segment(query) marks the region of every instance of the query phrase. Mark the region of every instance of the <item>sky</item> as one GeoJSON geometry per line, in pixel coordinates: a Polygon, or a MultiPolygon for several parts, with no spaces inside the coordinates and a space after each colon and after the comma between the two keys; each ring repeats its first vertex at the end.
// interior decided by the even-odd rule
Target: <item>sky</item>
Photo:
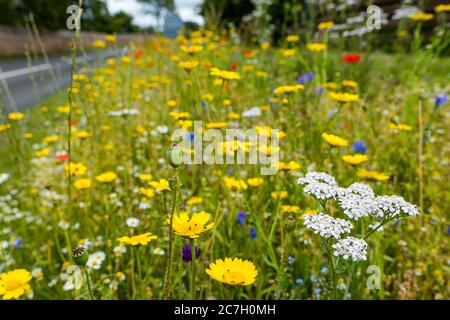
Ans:
{"type": "MultiPolygon", "coordinates": [[[[135,0],[107,0],[107,3],[110,13],[114,14],[120,11],[124,11],[134,17],[133,23],[141,27],[146,27],[150,25],[155,25],[155,19],[149,14],[144,14],[142,5],[135,0]]],[[[196,6],[203,2],[201,0],[175,0],[177,11],[183,21],[193,21],[202,24],[203,20],[201,16],[200,17],[196,11],[196,6]]]]}

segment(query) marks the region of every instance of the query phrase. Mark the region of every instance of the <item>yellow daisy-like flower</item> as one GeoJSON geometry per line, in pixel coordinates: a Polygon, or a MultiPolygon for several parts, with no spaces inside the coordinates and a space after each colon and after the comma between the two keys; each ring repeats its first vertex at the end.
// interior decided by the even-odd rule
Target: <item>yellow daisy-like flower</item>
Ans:
{"type": "Polygon", "coordinates": [[[274,199],[283,199],[288,197],[288,195],[287,191],[275,191],[271,192],[271,197],[274,199]]]}
{"type": "Polygon", "coordinates": [[[179,66],[183,69],[187,71],[191,71],[193,69],[198,66],[199,62],[197,61],[181,61],[179,64],[179,66]]]}
{"type": "Polygon", "coordinates": [[[33,278],[30,272],[24,269],[15,269],[15,270],[0,274],[0,295],[4,300],[17,299],[22,295],[27,294],[31,292],[31,288],[28,282],[33,278]]]}
{"type": "Polygon", "coordinates": [[[95,40],[92,45],[93,45],[94,48],[105,48],[106,46],[106,45],[105,41],[101,40],[95,40]]]}
{"type": "Polygon", "coordinates": [[[46,157],[47,156],[50,154],[50,149],[46,148],[43,149],[35,151],[35,156],[38,158],[46,157]]]}
{"type": "Polygon", "coordinates": [[[323,22],[318,25],[318,29],[321,30],[325,30],[330,29],[334,26],[334,22],[330,21],[326,21],[328,22],[323,22]]]}
{"type": "MultiPolygon", "coordinates": [[[[173,229],[176,234],[187,238],[194,239],[199,237],[203,233],[213,228],[214,223],[206,224],[209,220],[211,216],[211,214],[210,214],[203,211],[193,214],[190,219],[189,216],[186,212],[182,212],[180,215],[174,215],[173,220],[173,229]]],[[[170,219],[167,219],[167,222],[170,226],[170,219]]]]}
{"type": "Polygon", "coordinates": [[[212,123],[207,123],[206,126],[208,129],[218,129],[227,127],[230,124],[227,122],[210,122],[212,123]]]}
{"type": "Polygon", "coordinates": [[[282,56],[286,58],[289,57],[294,56],[296,54],[296,50],[294,49],[283,49],[279,52],[281,52],[282,56]]]}
{"type": "Polygon", "coordinates": [[[257,187],[263,184],[264,182],[265,181],[261,178],[255,177],[257,178],[251,178],[247,179],[247,184],[253,187],[257,187]]]}
{"type": "Polygon", "coordinates": [[[105,40],[109,41],[110,42],[115,42],[116,40],[116,36],[112,34],[108,34],[110,35],[105,35],[105,40]]]}
{"type": "Polygon", "coordinates": [[[299,40],[299,36],[297,35],[289,35],[286,37],[286,41],[291,43],[296,42],[300,41],[299,40]]]}
{"type": "Polygon", "coordinates": [[[87,167],[80,163],[72,163],[72,162],[67,165],[65,165],[64,168],[66,172],[70,172],[70,175],[81,176],[85,175],[87,171],[87,167]]]}
{"type": "Polygon", "coordinates": [[[422,12],[416,12],[418,13],[414,13],[410,16],[410,20],[411,19],[415,21],[427,21],[433,19],[434,15],[433,14],[429,14],[422,12]]]}
{"type": "Polygon", "coordinates": [[[11,128],[11,125],[7,123],[8,124],[0,124],[0,133],[7,130],[11,128]]]}
{"type": "Polygon", "coordinates": [[[367,161],[368,161],[368,159],[367,155],[360,154],[357,154],[353,155],[346,155],[342,156],[342,159],[347,163],[351,165],[358,165],[367,161]]]}
{"type": "Polygon", "coordinates": [[[13,112],[8,115],[9,120],[14,121],[19,121],[23,119],[25,117],[23,113],[17,112],[13,112]]]}
{"type": "Polygon", "coordinates": [[[190,116],[191,115],[187,112],[183,112],[173,111],[168,114],[176,120],[189,118],[190,116]]]}
{"type": "Polygon", "coordinates": [[[260,48],[264,51],[268,50],[270,48],[270,44],[268,43],[262,43],[260,46],[260,48]]]}
{"type": "Polygon", "coordinates": [[[90,188],[91,186],[91,180],[89,179],[79,179],[74,182],[74,187],[79,190],[86,189],[90,188]]]}
{"type": "Polygon", "coordinates": [[[340,147],[344,147],[348,145],[348,141],[342,138],[335,135],[330,134],[326,133],[322,133],[322,137],[329,145],[334,146],[340,147]]]}
{"type": "Polygon", "coordinates": [[[437,13],[446,12],[450,11],[450,4],[441,4],[437,6],[434,9],[435,12],[437,13]]]}
{"type": "Polygon", "coordinates": [[[199,52],[203,50],[203,47],[198,45],[184,45],[180,47],[181,51],[182,51],[189,54],[194,54],[199,52]]]}
{"type": "Polygon", "coordinates": [[[139,190],[140,193],[148,198],[149,198],[153,197],[155,192],[154,191],[153,189],[149,188],[142,188],[142,186],[139,190]]]}
{"type": "Polygon", "coordinates": [[[157,239],[157,236],[149,232],[146,233],[129,237],[128,236],[124,236],[117,239],[118,242],[119,240],[120,245],[126,245],[137,246],[141,245],[144,246],[151,242],[152,240],[157,239]]]}
{"type": "Polygon", "coordinates": [[[186,203],[188,206],[192,206],[203,203],[203,199],[202,197],[194,196],[192,197],[186,201],[186,203]]]}
{"type": "Polygon", "coordinates": [[[354,81],[350,80],[343,80],[342,83],[343,86],[353,88],[358,88],[358,83],[354,81]]]}
{"type": "Polygon", "coordinates": [[[298,213],[300,210],[301,209],[297,206],[285,205],[284,204],[281,208],[284,213],[298,213]]]}
{"type": "Polygon", "coordinates": [[[228,190],[229,189],[230,190],[235,189],[239,191],[242,190],[247,190],[248,188],[248,186],[246,182],[240,179],[236,179],[235,177],[227,177],[227,176],[223,178],[223,179],[228,190]]]}
{"type": "Polygon", "coordinates": [[[231,71],[224,71],[217,68],[211,68],[210,70],[210,74],[223,80],[239,80],[241,79],[239,73],[231,71]]]}
{"type": "Polygon", "coordinates": [[[108,172],[101,174],[95,177],[95,178],[97,181],[105,183],[109,183],[117,179],[117,174],[113,172],[108,172]]]}
{"type": "Polygon", "coordinates": [[[344,93],[334,92],[330,92],[329,94],[330,98],[341,103],[354,102],[360,101],[359,100],[359,95],[357,94],[344,93]]]}
{"type": "Polygon", "coordinates": [[[223,260],[219,259],[209,265],[209,269],[206,269],[206,273],[213,279],[222,283],[233,286],[244,286],[253,284],[258,274],[254,264],[250,261],[237,258],[232,259],[230,258],[226,258],[223,260]]]}
{"type": "Polygon", "coordinates": [[[160,179],[158,183],[158,181],[155,181],[149,182],[150,185],[156,189],[161,192],[166,191],[170,191],[171,189],[169,185],[169,184],[168,180],[164,179],[160,179]]]}
{"type": "Polygon", "coordinates": [[[376,171],[372,171],[360,168],[357,172],[357,176],[364,179],[370,180],[381,181],[385,181],[389,179],[389,175],[381,172],[376,171]]]}
{"type": "Polygon", "coordinates": [[[283,94],[289,94],[298,92],[300,90],[304,89],[304,86],[299,84],[297,85],[293,85],[279,86],[274,90],[274,94],[278,95],[283,94]]]}
{"type": "Polygon", "coordinates": [[[402,131],[411,131],[412,129],[412,127],[408,125],[404,124],[397,124],[391,123],[388,125],[388,129],[402,131]]]}
{"type": "Polygon", "coordinates": [[[154,177],[150,174],[144,173],[140,174],[139,174],[138,178],[142,181],[149,181],[154,177]]]}
{"type": "Polygon", "coordinates": [[[300,168],[300,164],[294,161],[290,161],[287,163],[283,162],[279,162],[277,166],[278,170],[285,170],[287,171],[292,170],[296,170],[300,168]]]}
{"type": "Polygon", "coordinates": [[[241,118],[241,115],[237,113],[233,112],[229,112],[228,114],[228,118],[236,120],[241,118]]]}
{"type": "Polygon", "coordinates": [[[326,44],[320,43],[308,43],[307,46],[306,46],[309,51],[314,52],[320,52],[326,49],[326,44]]]}

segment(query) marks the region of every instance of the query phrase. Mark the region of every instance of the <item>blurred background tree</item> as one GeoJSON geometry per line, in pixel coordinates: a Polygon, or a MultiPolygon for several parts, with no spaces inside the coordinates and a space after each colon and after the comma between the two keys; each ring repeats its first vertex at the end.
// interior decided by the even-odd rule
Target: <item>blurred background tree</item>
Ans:
{"type": "Polygon", "coordinates": [[[164,13],[167,12],[174,12],[175,8],[175,4],[173,0],[138,0],[138,2],[142,3],[146,8],[146,13],[153,15],[156,21],[156,29],[159,30],[161,29],[161,19],[164,13]]]}

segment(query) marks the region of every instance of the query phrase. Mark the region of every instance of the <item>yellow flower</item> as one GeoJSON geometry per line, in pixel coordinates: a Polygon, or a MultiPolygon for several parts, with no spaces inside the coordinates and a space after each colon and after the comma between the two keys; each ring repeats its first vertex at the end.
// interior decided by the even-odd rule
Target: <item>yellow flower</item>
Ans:
{"type": "Polygon", "coordinates": [[[304,87],[305,86],[299,84],[297,85],[293,85],[279,86],[275,88],[274,93],[275,94],[277,95],[282,94],[289,94],[298,92],[298,91],[303,89],[304,87]]]}
{"type": "Polygon", "coordinates": [[[11,128],[11,125],[7,123],[5,124],[0,124],[0,133],[7,130],[11,128]]]}
{"type": "Polygon", "coordinates": [[[155,181],[149,182],[150,185],[156,189],[161,192],[166,191],[170,191],[171,189],[169,185],[169,184],[168,180],[164,179],[160,179],[158,183],[158,181],[155,181]]]}
{"type": "Polygon", "coordinates": [[[358,165],[367,161],[368,161],[368,159],[367,155],[360,154],[357,154],[353,155],[346,155],[342,156],[342,159],[347,163],[351,165],[358,165]]]}
{"type": "Polygon", "coordinates": [[[115,42],[116,40],[116,36],[111,34],[105,36],[105,40],[106,40],[110,42],[115,42]]]}
{"type": "Polygon", "coordinates": [[[324,133],[323,132],[322,137],[329,145],[334,146],[340,147],[344,147],[348,145],[348,141],[335,135],[330,134],[326,133],[324,133]]]}
{"type": "Polygon", "coordinates": [[[181,51],[182,51],[189,54],[194,54],[199,52],[204,49],[202,48],[204,47],[197,45],[184,45],[180,47],[181,51]]]}
{"type": "Polygon", "coordinates": [[[74,182],[74,187],[79,190],[86,189],[90,188],[91,186],[91,180],[89,179],[79,179],[74,182]]]}
{"type": "Polygon", "coordinates": [[[206,126],[208,129],[218,129],[227,127],[230,124],[227,122],[210,122],[212,123],[207,123],[206,126]]]}
{"type": "Polygon", "coordinates": [[[189,206],[191,206],[203,203],[203,199],[202,197],[194,196],[192,197],[186,201],[186,204],[189,206]]]}
{"type": "Polygon", "coordinates": [[[229,99],[224,99],[223,101],[223,105],[226,106],[230,106],[232,103],[233,102],[229,99]]]}
{"type": "Polygon", "coordinates": [[[241,115],[237,113],[233,112],[229,112],[228,114],[228,118],[233,119],[240,119],[241,117],[241,115]]]}
{"type": "Polygon", "coordinates": [[[283,56],[283,57],[287,58],[288,57],[294,56],[296,54],[296,50],[294,49],[284,49],[280,51],[283,56]]]}
{"type": "Polygon", "coordinates": [[[416,12],[418,13],[414,13],[410,16],[410,20],[411,19],[415,21],[427,21],[433,19],[434,14],[429,14],[422,12],[416,12]]]}
{"type": "Polygon", "coordinates": [[[332,89],[333,90],[337,88],[337,84],[334,82],[328,82],[324,84],[324,87],[328,89],[332,89]]]}
{"type": "Polygon", "coordinates": [[[300,164],[294,161],[291,161],[287,163],[283,162],[279,162],[278,165],[278,170],[288,170],[286,171],[292,170],[296,170],[300,168],[300,164]]]}
{"type": "Polygon", "coordinates": [[[24,114],[19,112],[13,112],[8,115],[9,120],[14,121],[19,121],[23,119],[24,118],[24,114]]]}
{"type": "Polygon", "coordinates": [[[389,175],[387,175],[387,174],[375,171],[370,171],[362,168],[357,171],[357,175],[358,177],[370,180],[381,181],[385,181],[389,179],[389,175]]]}
{"type": "Polygon", "coordinates": [[[124,236],[117,239],[118,242],[119,240],[120,245],[126,245],[137,246],[141,245],[145,246],[146,245],[150,242],[155,239],[157,239],[157,236],[149,232],[147,232],[147,233],[129,237],[128,236],[124,236]]]}
{"type": "Polygon", "coordinates": [[[260,46],[263,51],[265,51],[269,49],[270,48],[270,44],[268,43],[262,43],[260,46]]]}
{"type": "Polygon", "coordinates": [[[248,185],[243,180],[237,179],[233,177],[227,177],[227,176],[223,178],[226,186],[229,190],[235,189],[239,191],[242,190],[246,190],[248,189],[248,185]]]}
{"type": "Polygon", "coordinates": [[[154,196],[154,190],[150,188],[143,188],[142,186],[139,190],[141,194],[145,195],[148,198],[150,198],[154,196]]]}
{"type": "Polygon", "coordinates": [[[80,163],[72,163],[72,162],[67,165],[65,165],[64,168],[66,172],[70,172],[70,175],[82,176],[86,173],[87,169],[87,167],[80,163]]]}
{"type": "Polygon", "coordinates": [[[260,78],[267,78],[269,74],[267,72],[263,71],[256,71],[256,76],[260,78]]]}
{"type": "Polygon", "coordinates": [[[105,48],[106,46],[106,45],[105,41],[101,40],[95,40],[92,45],[94,46],[92,47],[99,48],[105,48]]]}
{"type": "Polygon", "coordinates": [[[33,278],[30,272],[24,269],[15,269],[15,270],[0,274],[0,295],[4,300],[17,299],[21,296],[25,294],[29,294],[31,292],[31,288],[28,282],[33,278]]]}
{"type": "Polygon", "coordinates": [[[334,25],[335,24],[331,21],[326,21],[328,22],[323,22],[318,25],[318,29],[320,30],[324,30],[332,28],[334,25]]]}
{"type": "Polygon", "coordinates": [[[437,6],[434,9],[435,12],[437,13],[446,12],[450,11],[450,4],[441,4],[437,6]]]}
{"type": "Polygon", "coordinates": [[[149,181],[151,180],[153,176],[151,174],[143,173],[141,174],[139,174],[138,178],[142,181],[149,181]]]}
{"type": "Polygon", "coordinates": [[[257,187],[263,184],[264,182],[265,181],[261,178],[255,177],[256,178],[251,178],[247,179],[247,184],[253,187],[257,187]]]}
{"type": "Polygon", "coordinates": [[[173,99],[169,100],[166,102],[166,104],[169,108],[170,107],[175,107],[177,105],[177,101],[173,99]]]}
{"type": "Polygon", "coordinates": [[[388,125],[388,129],[396,130],[401,131],[411,131],[412,129],[412,127],[408,125],[404,124],[397,124],[391,123],[388,125]]]}
{"type": "MultiPolygon", "coordinates": [[[[211,214],[202,211],[194,214],[190,219],[189,216],[185,211],[179,215],[174,215],[172,224],[174,232],[178,235],[188,238],[194,239],[199,237],[202,233],[211,229],[214,225],[214,223],[206,224],[209,220],[211,216],[211,214]]],[[[167,219],[167,222],[170,226],[170,219],[167,219]]]]}
{"type": "Polygon", "coordinates": [[[330,98],[336,101],[343,103],[351,102],[355,102],[359,101],[359,96],[358,94],[342,93],[330,92],[329,94],[330,98]]]}
{"type": "Polygon", "coordinates": [[[275,191],[271,192],[271,197],[274,199],[279,199],[277,198],[282,199],[287,198],[288,194],[287,191],[275,191]]]}
{"type": "Polygon", "coordinates": [[[49,155],[50,153],[50,149],[46,148],[43,149],[35,151],[35,156],[38,158],[45,157],[49,155]]]}
{"type": "Polygon", "coordinates": [[[297,206],[285,205],[284,204],[281,208],[284,213],[298,213],[300,210],[301,209],[297,206]]]}
{"type": "Polygon", "coordinates": [[[76,136],[80,139],[88,139],[86,138],[90,137],[90,133],[86,131],[80,131],[76,133],[76,136]]]}
{"type": "Polygon", "coordinates": [[[168,114],[176,120],[189,118],[190,116],[191,115],[187,112],[183,112],[173,111],[168,114]]]}
{"type": "Polygon", "coordinates": [[[100,182],[108,183],[113,181],[117,178],[117,174],[113,172],[108,172],[101,174],[95,177],[96,180],[100,182]]]}
{"type": "Polygon", "coordinates": [[[287,42],[292,42],[290,43],[297,42],[299,41],[299,36],[297,35],[288,35],[286,39],[287,42]]]}
{"type": "Polygon", "coordinates": [[[213,279],[228,285],[235,286],[244,286],[253,284],[258,273],[254,265],[251,261],[245,260],[238,258],[230,259],[232,258],[226,258],[223,260],[219,259],[209,265],[209,269],[206,269],[206,273],[213,279]]]}
{"type": "Polygon", "coordinates": [[[205,101],[211,102],[214,98],[214,96],[213,95],[209,93],[206,93],[202,95],[202,99],[207,100],[205,101]]]}
{"type": "Polygon", "coordinates": [[[217,68],[211,68],[210,70],[210,74],[223,80],[239,80],[241,79],[239,73],[231,71],[224,71],[217,68]]]}
{"type": "Polygon", "coordinates": [[[45,137],[43,141],[45,144],[49,144],[52,143],[57,142],[59,138],[57,137],[59,136],[53,135],[51,136],[47,136],[46,139],[45,137]]]}
{"type": "Polygon", "coordinates": [[[33,138],[33,134],[31,133],[25,133],[24,136],[25,139],[29,139],[33,138]]]}
{"type": "Polygon", "coordinates": [[[307,46],[306,46],[309,51],[314,52],[318,52],[322,51],[326,49],[326,44],[320,43],[308,43],[307,46]]]}
{"type": "Polygon", "coordinates": [[[358,83],[354,81],[350,80],[343,80],[342,83],[343,86],[354,88],[358,88],[358,83]]]}
{"type": "Polygon", "coordinates": [[[187,71],[191,71],[193,69],[198,66],[199,62],[197,61],[181,61],[179,64],[179,66],[183,69],[187,71]]]}

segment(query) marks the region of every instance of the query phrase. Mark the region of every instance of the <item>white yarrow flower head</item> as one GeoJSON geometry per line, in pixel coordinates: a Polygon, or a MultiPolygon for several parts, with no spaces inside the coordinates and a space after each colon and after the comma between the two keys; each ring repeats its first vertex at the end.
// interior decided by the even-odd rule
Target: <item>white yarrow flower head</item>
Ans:
{"type": "Polygon", "coordinates": [[[323,200],[335,198],[338,194],[340,189],[334,177],[325,173],[321,172],[308,172],[304,177],[297,179],[297,183],[303,185],[304,192],[318,199],[323,200]]]}
{"type": "Polygon", "coordinates": [[[338,218],[334,218],[326,214],[322,213],[317,214],[307,214],[303,215],[303,222],[306,227],[313,230],[315,234],[319,234],[322,238],[329,238],[333,237],[336,239],[340,239],[340,235],[351,232],[353,226],[349,221],[342,219],[338,218]]]}
{"type": "Polygon", "coordinates": [[[375,198],[378,210],[375,213],[375,215],[380,216],[388,215],[386,216],[391,217],[402,215],[402,214],[412,216],[416,216],[420,214],[419,210],[418,210],[417,206],[413,205],[406,201],[403,197],[394,195],[392,196],[380,196],[375,198]]]}
{"type": "Polygon", "coordinates": [[[363,240],[350,236],[340,240],[336,243],[331,246],[334,250],[334,256],[339,256],[346,260],[350,259],[354,261],[362,261],[367,260],[367,243],[363,240]]]}
{"type": "Polygon", "coordinates": [[[139,223],[140,223],[139,219],[138,219],[134,217],[129,217],[131,218],[126,219],[126,225],[131,228],[135,228],[138,227],[139,223]]]}
{"type": "Polygon", "coordinates": [[[322,172],[316,172],[312,171],[314,172],[308,172],[304,177],[297,179],[297,183],[302,185],[306,185],[318,183],[323,183],[331,186],[335,186],[337,187],[338,185],[334,177],[326,173],[322,172]]]}

